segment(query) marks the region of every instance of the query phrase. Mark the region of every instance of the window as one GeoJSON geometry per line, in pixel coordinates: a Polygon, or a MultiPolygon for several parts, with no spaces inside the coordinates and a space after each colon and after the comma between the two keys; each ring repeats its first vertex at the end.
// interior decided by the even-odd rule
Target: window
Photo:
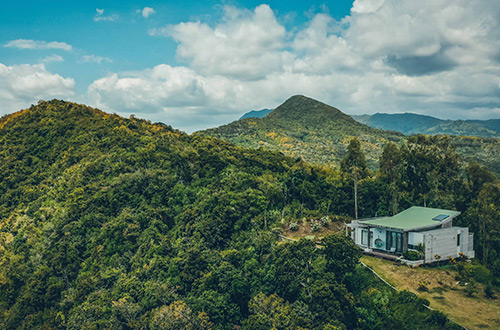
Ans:
{"type": "Polygon", "coordinates": [[[401,232],[387,231],[386,234],[386,250],[396,252],[402,252],[403,238],[403,236],[401,232]]]}
{"type": "Polygon", "coordinates": [[[361,233],[361,244],[364,245],[368,245],[368,231],[366,230],[362,230],[361,233]]]}
{"type": "Polygon", "coordinates": [[[457,234],[457,246],[460,246],[460,241],[461,235],[459,234],[457,234]]]}

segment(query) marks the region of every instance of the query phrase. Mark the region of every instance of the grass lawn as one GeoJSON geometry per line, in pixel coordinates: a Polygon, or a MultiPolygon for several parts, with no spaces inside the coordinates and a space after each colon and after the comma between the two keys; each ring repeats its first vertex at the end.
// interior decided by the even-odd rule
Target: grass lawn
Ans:
{"type": "Polygon", "coordinates": [[[393,263],[393,262],[367,256],[363,256],[361,260],[364,264],[368,265],[388,282],[400,290],[408,290],[430,301],[430,307],[445,313],[452,320],[470,329],[500,329],[500,299],[489,299],[485,297],[483,284],[477,284],[477,293],[472,297],[468,297],[464,291],[464,286],[460,286],[455,279],[456,271],[449,266],[437,268],[427,268],[423,267],[411,268],[407,266],[393,263]],[[420,283],[427,288],[427,292],[419,290],[420,283]]]}

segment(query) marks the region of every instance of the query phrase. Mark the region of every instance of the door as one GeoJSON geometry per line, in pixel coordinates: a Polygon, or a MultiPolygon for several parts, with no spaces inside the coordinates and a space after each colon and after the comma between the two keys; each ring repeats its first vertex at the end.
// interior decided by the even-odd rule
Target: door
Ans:
{"type": "Polygon", "coordinates": [[[386,234],[386,250],[391,252],[402,253],[403,247],[403,233],[399,232],[391,231],[387,231],[386,234]]]}

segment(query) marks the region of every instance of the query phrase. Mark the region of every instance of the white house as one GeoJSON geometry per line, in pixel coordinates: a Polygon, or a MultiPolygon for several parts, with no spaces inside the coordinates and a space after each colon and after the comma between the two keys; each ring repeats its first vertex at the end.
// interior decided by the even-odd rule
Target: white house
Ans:
{"type": "Polygon", "coordinates": [[[429,263],[450,257],[457,258],[461,252],[469,258],[473,258],[475,254],[473,248],[473,234],[465,227],[454,227],[452,223],[454,218],[458,216],[460,212],[448,210],[420,207],[414,206],[391,217],[384,217],[356,220],[348,224],[353,241],[366,252],[375,254],[379,253],[398,256],[407,251],[416,250],[418,245],[422,243],[424,250],[423,263],[429,263]]]}

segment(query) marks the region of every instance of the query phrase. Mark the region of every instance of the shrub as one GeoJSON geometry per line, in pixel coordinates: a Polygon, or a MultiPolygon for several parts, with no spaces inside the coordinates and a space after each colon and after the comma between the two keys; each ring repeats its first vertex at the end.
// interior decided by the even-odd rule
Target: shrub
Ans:
{"type": "Polygon", "coordinates": [[[313,232],[317,232],[317,231],[321,230],[322,226],[321,222],[317,221],[313,221],[311,224],[311,229],[313,232]]]}
{"type": "Polygon", "coordinates": [[[412,260],[412,261],[421,259],[420,258],[420,254],[418,252],[414,251],[405,251],[407,252],[403,252],[403,258],[407,260],[412,260]]]}
{"type": "Polygon", "coordinates": [[[330,225],[331,221],[332,220],[328,217],[330,216],[323,216],[320,220],[323,226],[328,227],[330,225]]]}
{"type": "Polygon", "coordinates": [[[427,292],[429,290],[426,285],[427,285],[427,282],[425,281],[420,281],[418,287],[418,289],[416,290],[423,292],[427,292]]]}
{"type": "Polygon", "coordinates": [[[297,222],[291,222],[289,225],[289,229],[293,231],[297,231],[299,228],[299,226],[297,222]]]}
{"type": "Polygon", "coordinates": [[[477,294],[476,284],[473,282],[471,282],[467,284],[464,290],[464,291],[468,297],[473,297],[476,292],[477,294]]]}
{"type": "Polygon", "coordinates": [[[492,283],[488,283],[484,288],[484,293],[487,298],[492,299],[494,298],[494,293],[493,288],[491,284],[492,283]]]}
{"type": "Polygon", "coordinates": [[[481,283],[486,284],[490,283],[494,278],[492,275],[491,271],[483,265],[477,264],[479,265],[473,265],[472,272],[473,279],[481,283]]]}

